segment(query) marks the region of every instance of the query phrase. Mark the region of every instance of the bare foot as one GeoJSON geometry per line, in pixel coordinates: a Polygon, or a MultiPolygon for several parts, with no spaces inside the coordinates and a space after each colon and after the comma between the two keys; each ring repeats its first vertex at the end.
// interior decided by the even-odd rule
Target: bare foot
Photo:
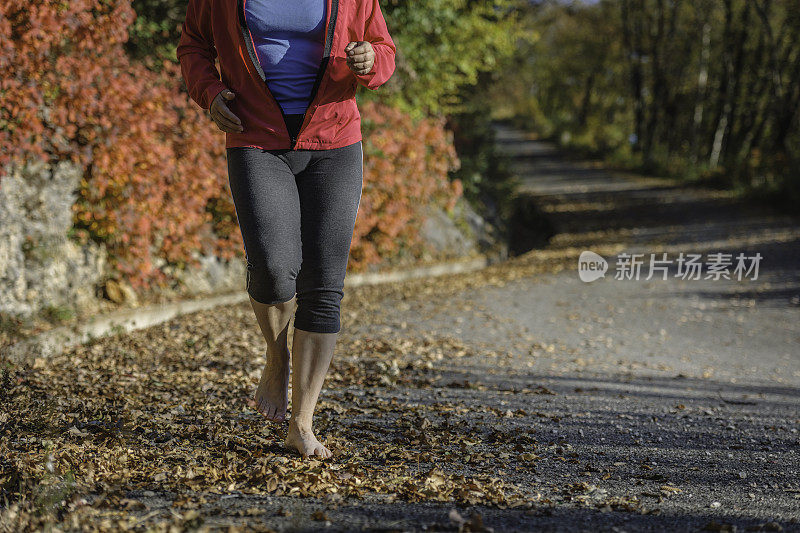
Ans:
{"type": "Polygon", "coordinates": [[[287,436],[284,443],[286,446],[295,448],[303,457],[307,458],[313,456],[322,459],[326,459],[332,456],[332,452],[318,441],[310,427],[299,427],[293,418],[290,422],[287,436]]]}
{"type": "Polygon", "coordinates": [[[289,363],[288,348],[284,361],[267,356],[267,362],[262,374],[257,391],[251,405],[272,421],[281,422],[285,420],[288,405],[289,363]]]}

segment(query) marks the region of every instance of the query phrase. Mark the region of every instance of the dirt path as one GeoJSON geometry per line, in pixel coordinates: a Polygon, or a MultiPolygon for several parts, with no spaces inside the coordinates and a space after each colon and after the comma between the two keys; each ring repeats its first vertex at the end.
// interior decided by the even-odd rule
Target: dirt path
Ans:
{"type": "Polygon", "coordinates": [[[501,129],[500,144],[513,157],[526,193],[534,197],[557,231],[549,246],[476,273],[350,290],[343,301],[343,328],[332,372],[323,394],[317,426],[337,455],[331,463],[303,462],[280,448],[285,428],[270,426],[243,405],[256,383],[264,347],[246,305],[186,316],[155,328],[81,347],[30,368],[13,368],[4,381],[0,419],[0,496],[19,502],[21,494],[33,502],[4,510],[0,530],[52,519],[63,526],[88,522],[101,529],[233,528],[287,531],[353,531],[480,530],[479,522],[496,531],[642,531],[742,528],[800,530],[800,349],[800,233],[797,221],[742,206],[723,193],[678,187],[668,181],[612,176],[587,164],[564,161],[551,147],[501,129]],[[587,248],[610,260],[621,252],[762,253],[758,280],[614,280],[613,264],[605,278],[586,284],[577,277],[577,255],[587,248]],[[38,518],[26,514],[31,508],[44,513],[38,518]]]}

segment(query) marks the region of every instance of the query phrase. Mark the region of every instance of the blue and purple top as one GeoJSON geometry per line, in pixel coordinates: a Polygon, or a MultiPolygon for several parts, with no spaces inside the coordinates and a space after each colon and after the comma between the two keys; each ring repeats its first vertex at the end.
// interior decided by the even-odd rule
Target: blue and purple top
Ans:
{"type": "Polygon", "coordinates": [[[311,94],[323,54],[326,17],[326,0],[244,0],[245,18],[260,65],[265,74],[268,88],[286,114],[304,113],[310,103],[311,94]]]}

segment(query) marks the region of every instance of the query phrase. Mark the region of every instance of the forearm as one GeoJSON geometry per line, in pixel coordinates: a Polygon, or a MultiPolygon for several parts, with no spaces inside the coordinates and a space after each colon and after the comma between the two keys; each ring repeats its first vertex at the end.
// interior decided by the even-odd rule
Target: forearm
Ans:
{"type": "Polygon", "coordinates": [[[368,73],[360,75],[354,74],[359,84],[373,90],[384,84],[392,75],[395,69],[395,61],[396,47],[390,35],[380,8],[378,0],[364,1],[364,6],[369,6],[364,32],[364,41],[368,41],[372,46],[375,55],[374,64],[368,73]]]}
{"type": "Polygon", "coordinates": [[[178,56],[181,66],[182,74],[190,97],[203,109],[208,110],[215,97],[223,90],[227,88],[220,78],[219,73],[214,64],[213,60],[201,53],[189,50],[178,56]]]}
{"type": "Polygon", "coordinates": [[[211,25],[211,15],[209,11],[209,3],[204,0],[190,0],[182,27],[180,40],[175,54],[181,65],[182,74],[191,98],[204,109],[209,109],[212,101],[225,87],[220,78],[220,74],[215,65],[216,53],[211,25]]]}

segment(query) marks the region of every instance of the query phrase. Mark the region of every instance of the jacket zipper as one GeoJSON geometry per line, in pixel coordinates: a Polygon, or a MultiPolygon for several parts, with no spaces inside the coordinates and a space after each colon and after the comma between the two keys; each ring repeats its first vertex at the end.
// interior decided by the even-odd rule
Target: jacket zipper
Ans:
{"type": "MultiPolygon", "coordinates": [[[[305,125],[308,109],[313,106],[321,83],[327,70],[338,11],[338,0],[331,0],[331,10],[327,27],[322,59],[318,68],[311,94],[308,107],[304,113],[297,135],[293,136],[289,132],[291,149],[294,150],[298,139],[305,125]]],[[[261,66],[254,48],[246,21],[244,5],[244,0],[237,0],[237,11],[239,26],[250,58],[252,63],[265,85],[265,89],[277,107],[280,112],[288,133],[289,131],[287,117],[277,100],[271,92],[266,81],[266,76],[261,66]]]]}

